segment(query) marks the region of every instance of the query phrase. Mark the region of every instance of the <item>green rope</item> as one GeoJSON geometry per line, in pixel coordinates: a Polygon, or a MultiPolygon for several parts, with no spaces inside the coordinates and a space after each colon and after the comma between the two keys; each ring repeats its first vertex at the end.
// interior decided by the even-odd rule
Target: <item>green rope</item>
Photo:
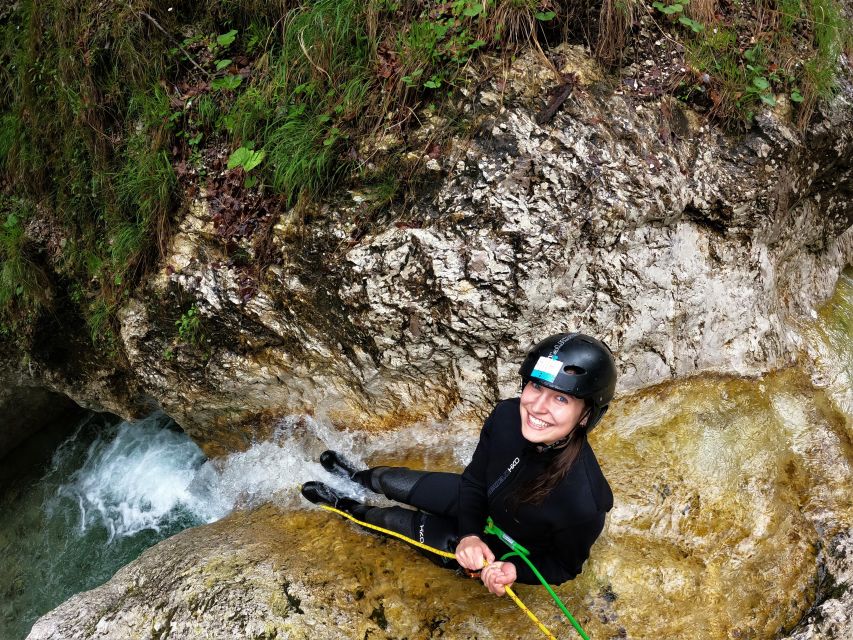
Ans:
{"type": "Polygon", "coordinates": [[[563,602],[529,559],[529,551],[522,546],[511,537],[495,525],[491,517],[489,517],[485,529],[486,533],[495,535],[513,550],[501,557],[501,561],[513,556],[518,556],[527,564],[545,588],[576,630],[584,640],[590,640],[588,636],[566,607],[563,602]]]}

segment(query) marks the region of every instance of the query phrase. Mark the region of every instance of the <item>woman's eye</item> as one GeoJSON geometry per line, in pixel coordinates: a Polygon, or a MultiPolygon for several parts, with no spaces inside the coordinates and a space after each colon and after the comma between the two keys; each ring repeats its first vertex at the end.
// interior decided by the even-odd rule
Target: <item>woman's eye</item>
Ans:
{"type": "Polygon", "coordinates": [[[556,396],[556,400],[558,403],[562,403],[564,404],[568,402],[568,401],[567,397],[563,396],[556,396]]]}
{"type": "Polygon", "coordinates": [[[532,385],[535,390],[539,390],[541,389],[541,385],[539,383],[533,382],[532,385]]]}

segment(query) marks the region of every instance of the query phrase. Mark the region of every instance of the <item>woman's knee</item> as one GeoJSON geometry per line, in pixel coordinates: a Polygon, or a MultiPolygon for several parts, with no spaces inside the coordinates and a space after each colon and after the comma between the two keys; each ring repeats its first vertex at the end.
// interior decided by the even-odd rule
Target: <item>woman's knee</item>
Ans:
{"type": "Polygon", "coordinates": [[[376,467],[363,472],[359,472],[354,479],[364,486],[391,499],[406,503],[417,483],[425,476],[427,472],[413,470],[406,467],[376,467]]]}

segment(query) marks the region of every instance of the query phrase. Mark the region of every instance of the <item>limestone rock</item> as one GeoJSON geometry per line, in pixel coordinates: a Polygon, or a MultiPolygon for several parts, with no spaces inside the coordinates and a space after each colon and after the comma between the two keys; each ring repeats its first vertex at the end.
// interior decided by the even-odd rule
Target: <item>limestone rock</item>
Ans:
{"type": "Polygon", "coordinates": [[[368,426],[444,417],[475,423],[494,399],[517,392],[517,367],[526,347],[550,333],[576,328],[603,338],[617,354],[623,391],[709,370],[751,376],[792,362],[798,355],[795,322],[829,297],[841,269],[853,259],[850,159],[853,155],[853,92],[847,84],[809,131],[801,136],[770,111],[760,116],[756,128],[742,137],[729,137],[668,101],[635,103],[625,95],[598,96],[591,62],[573,50],[567,58],[580,72],[581,84],[550,124],[536,124],[536,109],[550,80],[532,55],[519,61],[503,94],[492,83],[475,96],[476,136],[456,143],[437,161],[441,169],[429,192],[399,216],[406,222],[363,233],[357,223],[365,195],[353,193],[317,205],[297,235],[290,220],[281,222],[273,233],[284,263],[269,270],[261,287],[246,296],[245,270],[233,264],[216,241],[203,194],[185,219],[162,268],[141,296],[122,309],[122,336],[131,367],[146,390],[212,454],[235,449],[263,435],[264,415],[309,411],[348,425],[368,426]],[[198,308],[205,337],[196,348],[180,347],[169,360],[177,311],[198,308]],[[677,119],[679,135],[661,135],[661,121],[677,119]]]}
{"type": "MultiPolygon", "coordinates": [[[[533,53],[519,59],[505,79],[488,81],[466,98],[472,136],[453,141],[430,161],[429,178],[413,204],[370,219],[371,194],[353,189],[285,213],[271,227],[267,252],[277,257],[263,274],[252,266],[257,247],[243,237],[226,243],[218,235],[203,187],[185,216],[159,269],[120,310],[122,358],[79,369],[62,368],[51,358],[32,358],[36,379],[92,408],[106,408],[127,417],[153,406],[166,410],[213,456],[243,448],[269,434],[270,416],[307,412],[346,425],[373,429],[437,417],[475,425],[495,399],[518,392],[517,367],[530,344],[555,331],[581,330],[603,338],[617,354],[621,392],[704,371],[754,375],[789,364],[798,357],[797,323],[828,298],[843,266],[852,262],[853,88],[845,65],[839,90],[804,134],[793,130],[779,112],[760,113],[749,133],[732,137],[670,99],[648,100],[603,90],[600,70],[578,47],[566,47],[564,73],[575,73],[579,84],[551,121],[540,125],[536,116],[554,79],[533,53]]],[[[438,125],[425,116],[420,140],[438,125]]]]}
{"type": "Polygon", "coordinates": [[[827,568],[820,577],[828,584],[823,585],[826,592],[825,599],[814,607],[792,633],[782,640],[824,640],[848,638],[853,637],[853,589],[853,530],[844,535],[840,535],[831,541],[829,548],[824,551],[827,568]]]}
{"type": "MultiPolygon", "coordinates": [[[[35,623],[28,640],[76,640],[198,638],[218,639],[233,638],[264,640],[287,637],[295,640],[403,637],[414,639],[446,637],[461,639],[505,638],[505,629],[519,626],[518,612],[506,607],[493,611],[491,594],[411,553],[401,545],[355,531],[346,523],[321,512],[284,514],[269,505],[250,512],[238,512],[217,523],[185,531],[148,550],[139,559],[119,571],[106,585],[71,598],[35,623]],[[389,560],[388,553],[411,554],[409,562],[389,560]]],[[[533,625],[520,627],[517,637],[535,639],[540,632],[533,625]]]]}

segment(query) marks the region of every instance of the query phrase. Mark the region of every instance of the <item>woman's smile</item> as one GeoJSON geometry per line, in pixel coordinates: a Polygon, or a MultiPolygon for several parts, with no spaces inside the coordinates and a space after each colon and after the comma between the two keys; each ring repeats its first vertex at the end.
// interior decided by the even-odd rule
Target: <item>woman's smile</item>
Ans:
{"type": "Polygon", "coordinates": [[[532,415],[528,414],[528,422],[531,427],[538,430],[549,428],[553,426],[553,425],[543,420],[532,415]]]}

